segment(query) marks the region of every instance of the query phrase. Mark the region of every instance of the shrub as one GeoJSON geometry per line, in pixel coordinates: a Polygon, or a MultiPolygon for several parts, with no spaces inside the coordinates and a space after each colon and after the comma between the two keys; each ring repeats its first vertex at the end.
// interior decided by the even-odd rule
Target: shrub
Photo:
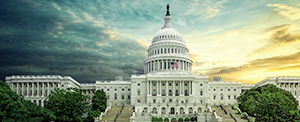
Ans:
{"type": "Polygon", "coordinates": [[[189,118],[187,116],[184,120],[185,122],[189,122],[189,118]]]}
{"type": "Polygon", "coordinates": [[[179,122],[183,122],[183,118],[179,118],[178,120],[179,122]]]}
{"type": "Polygon", "coordinates": [[[172,118],[171,121],[176,121],[176,118],[172,118]]]}
{"type": "Polygon", "coordinates": [[[169,122],[169,120],[170,119],[166,118],[165,117],[164,122],[169,122]]]}

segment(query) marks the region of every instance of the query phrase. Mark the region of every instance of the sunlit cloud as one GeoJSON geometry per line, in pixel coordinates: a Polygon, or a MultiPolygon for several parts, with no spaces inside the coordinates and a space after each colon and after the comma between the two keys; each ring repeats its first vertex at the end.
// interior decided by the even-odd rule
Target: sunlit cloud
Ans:
{"type": "Polygon", "coordinates": [[[274,7],[278,7],[274,10],[278,11],[279,14],[287,18],[288,19],[292,20],[296,20],[300,18],[300,10],[300,6],[297,4],[299,7],[299,8],[297,7],[293,7],[282,4],[267,4],[267,6],[274,7]]]}

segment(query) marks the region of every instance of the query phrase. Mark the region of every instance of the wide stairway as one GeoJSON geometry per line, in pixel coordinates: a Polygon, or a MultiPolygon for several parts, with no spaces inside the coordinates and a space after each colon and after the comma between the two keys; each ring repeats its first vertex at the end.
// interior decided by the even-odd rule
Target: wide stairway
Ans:
{"type": "MultiPolygon", "coordinates": [[[[130,118],[131,115],[132,117],[133,112],[132,108],[134,107],[132,106],[124,106],[123,110],[122,111],[118,116],[116,121],[119,122],[129,122],[130,118]]],[[[114,120],[116,117],[118,113],[121,110],[122,106],[112,106],[112,108],[108,111],[106,115],[103,116],[101,122],[105,122],[105,119],[108,122],[114,122],[114,120]]]]}
{"type": "Polygon", "coordinates": [[[241,114],[237,114],[236,115],[237,111],[232,109],[230,105],[222,105],[222,107],[226,110],[227,114],[224,112],[220,106],[211,106],[211,109],[214,110],[215,110],[216,114],[221,117],[222,117],[222,121],[225,122],[235,122],[235,121],[230,115],[231,112],[232,116],[234,116],[237,121],[238,122],[247,122],[249,121],[245,119],[241,119],[241,114]]]}
{"type": "Polygon", "coordinates": [[[120,115],[118,116],[117,121],[118,122],[129,122],[130,120],[131,115],[132,117],[133,111],[133,106],[124,106],[124,107],[120,115]]]}

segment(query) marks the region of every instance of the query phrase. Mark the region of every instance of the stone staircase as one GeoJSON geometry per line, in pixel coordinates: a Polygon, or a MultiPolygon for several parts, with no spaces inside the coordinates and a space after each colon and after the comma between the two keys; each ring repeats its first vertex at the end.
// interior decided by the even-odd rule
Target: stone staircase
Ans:
{"type": "Polygon", "coordinates": [[[247,122],[249,121],[245,119],[241,119],[241,114],[237,114],[236,115],[237,111],[232,109],[230,105],[223,105],[222,107],[226,110],[227,114],[225,114],[225,113],[221,108],[220,106],[211,106],[211,109],[216,111],[217,115],[221,117],[222,117],[222,121],[225,122],[235,122],[235,121],[230,115],[230,113],[236,118],[237,122],[247,122]]]}
{"type": "Polygon", "coordinates": [[[120,115],[118,116],[117,121],[118,122],[129,122],[130,120],[131,115],[132,117],[133,111],[133,107],[135,106],[124,106],[124,107],[120,115]]]}
{"type": "MultiPolygon", "coordinates": [[[[106,115],[103,116],[101,122],[114,122],[114,120],[116,117],[118,113],[121,110],[122,106],[112,106],[112,108],[108,111],[106,115]]],[[[135,106],[124,106],[123,110],[122,111],[118,116],[116,121],[119,122],[129,122],[130,120],[130,116],[132,116],[133,112],[132,108],[135,106]]]]}
{"type": "Polygon", "coordinates": [[[105,120],[108,122],[114,122],[114,120],[119,111],[121,110],[122,106],[112,106],[112,108],[108,111],[106,115],[103,116],[101,122],[105,122],[105,120]]]}

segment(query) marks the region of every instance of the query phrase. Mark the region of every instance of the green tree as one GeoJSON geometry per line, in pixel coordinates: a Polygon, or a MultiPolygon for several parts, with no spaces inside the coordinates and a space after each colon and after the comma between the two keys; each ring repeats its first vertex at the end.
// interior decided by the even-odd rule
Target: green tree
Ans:
{"type": "Polygon", "coordinates": [[[14,121],[21,120],[25,120],[30,113],[23,102],[24,102],[24,99],[17,94],[12,90],[10,88],[6,83],[0,80],[0,117],[1,122],[3,119],[12,118],[16,120],[14,121]]]}
{"type": "Polygon", "coordinates": [[[81,120],[82,115],[88,111],[88,104],[89,104],[87,100],[88,96],[82,94],[82,90],[81,90],[74,88],[67,88],[67,90],[56,88],[55,88],[53,93],[51,93],[45,101],[45,108],[49,109],[49,110],[54,112],[54,115],[57,121],[81,121],[82,119],[81,120]]]}
{"type": "Polygon", "coordinates": [[[152,119],[152,122],[157,122],[158,120],[158,118],[156,117],[152,117],[151,121],[152,119]]]}
{"type": "Polygon", "coordinates": [[[299,121],[300,119],[297,119],[297,112],[298,102],[290,93],[271,84],[269,84],[264,86],[256,88],[253,88],[247,91],[238,98],[239,106],[241,110],[246,112],[250,115],[256,117],[256,121],[299,121]]]}
{"type": "Polygon", "coordinates": [[[99,110],[100,112],[104,112],[106,108],[107,100],[106,93],[102,90],[97,90],[95,94],[92,99],[92,108],[95,112],[95,110],[99,110]]]}

